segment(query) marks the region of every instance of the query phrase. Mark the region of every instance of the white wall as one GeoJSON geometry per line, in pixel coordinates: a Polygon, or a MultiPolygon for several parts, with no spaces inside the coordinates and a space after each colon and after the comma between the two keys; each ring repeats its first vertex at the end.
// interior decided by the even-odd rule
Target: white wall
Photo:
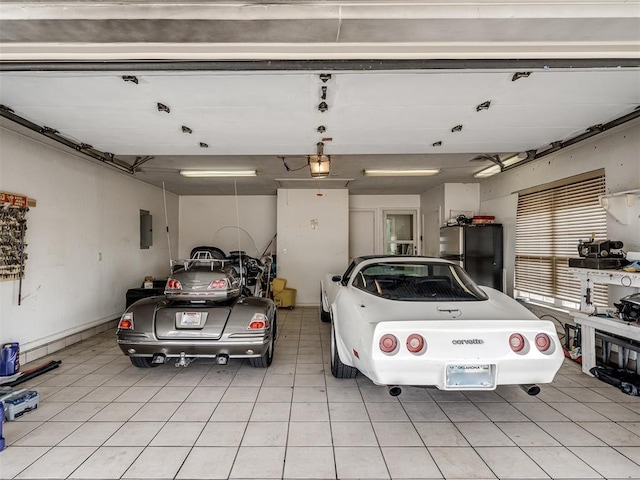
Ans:
{"type": "MultiPolygon", "coordinates": [[[[119,317],[125,306],[126,291],[130,288],[139,287],[145,275],[167,276],[169,264],[162,190],[138,181],[132,177],[91,161],[0,128],[0,190],[23,194],[37,201],[37,206],[28,212],[27,249],[28,256],[22,288],[22,305],[17,305],[18,281],[0,281],[0,342],[20,341],[22,351],[33,349],[119,317]],[[147,250],[139,249],[139,209],[148,210],[153,216],[153,246],[147,250]]],[[[168,213],[173,240],[177,244],[178,199],[175,195],[167,194],[168,213]]]]}
{"type": "MultiPolygon", "coordinates": [[[[480,186],[481,211],[497,215],[495,219],[505,226],[505,262],[509,287],[508,293],[512,295],[515,257],[515,225],[517,202],[516,191],[602,168],[605,168],[607,194],[640,188],[640,122],[636,121],[600,135],[575,146],[490,178],[482,182],[480,186]]],[[[627,251],[640,251],[640,198],[637,197],[635,205],[629,209],[629,224],[623,224],[610,215],[607,216],[607,230],[610,239],[623,241],[627,251]]],[[[610,287],[610,303],[635,290],[619,287],[610,287]]]]}
{"type": "MultiPolygon", "coordinates": [[[[234,250],[244,250],[248,255],[259,256],[268,247],[276,232],[276,212],[277,196],[180,196],[180,236],[178,253],[180,258],[188,258],[192,248],[198,246],[214,246],[222,249],[227,253],[234,250]]],[[[268,253],[275,252],[275,241],[268,253]]]]}
{"type": "Polygon", "coordinates": [[[342,273],[347,266],[348,256],[348,210],[349,204],[348,189],[331,189],[323,191],[322,196],[318,196],[316,190],[279,189],[277,201],[277,223],[278,239],[277,276],[286,278],[290,287],[297,289],[296,305],[319,305],[320,281],[325,273],[342,273]]]}

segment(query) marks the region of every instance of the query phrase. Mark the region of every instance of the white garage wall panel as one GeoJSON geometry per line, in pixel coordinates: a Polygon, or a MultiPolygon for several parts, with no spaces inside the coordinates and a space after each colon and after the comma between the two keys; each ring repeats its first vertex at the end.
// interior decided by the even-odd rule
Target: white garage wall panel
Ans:
{"type": "MultiPolygon", "coordinates": [[[[20,341],[22,352],[32,350],[31,359],[38,357],[37,350],[45,354],[56,346],[42,347],[52,342],[70,342],[81,337],[79,333],[119,317],[125,306],[126,290],[140,286],[145,275],[167,276],[169,266],[163,194],[162,190],[93,162],[0,128],[0,190],[24,194],[37,201],[37,206],[28,212],[27,248],[28,256],[22,288],[22,304],[18,306],[18,281],[0,282],[0,342],[20,341]],[[153,246],[145,250],[140,249],[139,211],[148,210],[153,217],[153,246]]],[[[167,194],[168,215],[172,231],[176,232],[173,241],[177,244],[178,199],[175,195],[167,194]]]]}
{"type": "MultiPolygon", "coordinates": [[[[197,246],[212,246],[220,248],[227,253],[234,250],[244,250],[248,255],[255,256],[261,255],[271,242],[276,232],[276,196],[180,196],[180,242],[178,253],[180,258],[188,258],[191,249],[197,246]]],[[[276,246],[274,241],[268,253],[276,246]]]]}
{"type": "Polygon", "coordinates": [[[348,259],[349,214],[349,204],[348,189],[325,189],[319,197],[316,190],[279,189],[277,193],[278,269],[278,276],[286,278],[290,287],[297,289],[296,305],[319,305],[320,281],[325,273],[341,273],[346,267],[348,259]]]}

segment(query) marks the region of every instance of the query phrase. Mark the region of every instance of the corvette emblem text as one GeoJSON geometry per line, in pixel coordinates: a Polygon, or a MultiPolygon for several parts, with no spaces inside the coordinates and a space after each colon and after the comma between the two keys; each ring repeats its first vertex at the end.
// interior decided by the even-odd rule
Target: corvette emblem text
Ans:
{"type": "Polygon", "coordinates": [[[452,339],[452,344],[456,345],[469,344],[482,344],[485,342],[481,339],[454,339],[453,341],[452,339]]]}

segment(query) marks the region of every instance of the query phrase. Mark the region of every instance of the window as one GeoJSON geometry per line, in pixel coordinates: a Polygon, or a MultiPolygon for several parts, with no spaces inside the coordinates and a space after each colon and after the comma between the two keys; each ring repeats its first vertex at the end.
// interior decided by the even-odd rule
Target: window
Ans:
{"type": "MultiPolygon", "coordinates": [[[[593,172],[525,191],[519,193],[517,211],[516,238],[515,287],[519,296],[565,308],[579,309],[581,297],[580,283],[568,272],[568,258],[578,256],[577,248],[579,240],[589,240],[594,234],[596,239],[606,239],[606,211],[600,207],[599,196],[605,194],[604,170],[593,172]]],[[[593,285],[594,304],[604,306],[608,305],[606,285],[593,285]]]]}

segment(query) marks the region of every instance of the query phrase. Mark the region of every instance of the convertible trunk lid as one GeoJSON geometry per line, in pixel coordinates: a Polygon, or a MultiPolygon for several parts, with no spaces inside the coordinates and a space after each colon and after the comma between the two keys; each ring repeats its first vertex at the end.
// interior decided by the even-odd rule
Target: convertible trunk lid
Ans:
{"type": "Polygon", "coordinates": [[[197,340],[216,340],[221,338],[229,317],[231,310],[230,306],[210,306],[192,305],[186,304],[160,306],[155,313],[155,334],[158,339],[197,340]]]}

